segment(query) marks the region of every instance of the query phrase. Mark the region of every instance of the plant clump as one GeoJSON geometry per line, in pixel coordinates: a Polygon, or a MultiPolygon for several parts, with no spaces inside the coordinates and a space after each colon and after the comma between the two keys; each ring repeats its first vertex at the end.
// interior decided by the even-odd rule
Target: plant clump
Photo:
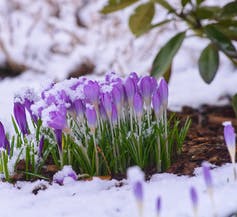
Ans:
{"type": "Polygon", "coordinates": [[[180,122],[172,115],[167,119],[168,91],[168,85],[163,78],[158,81],[153,77],[149,76],[140,77],[135,73],[131,73],[127,78],[120,78],[114,73],[110,73],[101,81],[90,80],[85,77],[75,78],[50,85],[38,95],[30,88],[21,94],[16,95],[14,103],[14,115],[12,119],[16,134],[9,139],[5,132],[3,125],[0,125],[1,140],[0,142],[1,148],[0,172],[4,174],[5,179],[10,179],[10,174],[16,172],[17,164],[23,159],[25,163],[24,173],[27,179],[34,177],[42,177],[42,171],[49,163],[61,168],[66,165],[70,165],[74,171],[86,176],[113,176],[126,173],[128,167],[137,165],[146,171],[162,172],[169,166],[180,151],[190,124],[190,120],[185,121],[184,126],[180,126],[180,122]],[[29,114],[31,121],[27,120],[26,110],[29,114]]]}

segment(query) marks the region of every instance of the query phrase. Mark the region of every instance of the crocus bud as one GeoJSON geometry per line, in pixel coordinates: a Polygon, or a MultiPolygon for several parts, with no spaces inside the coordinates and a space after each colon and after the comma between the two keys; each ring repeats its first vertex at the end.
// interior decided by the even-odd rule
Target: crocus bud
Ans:
{"type": "Polygon", "coordinates": [[[24,136],[25,135],[29,133],[28,130],[27,122],[26,118],[26,114],[24,105],[20,104],[22,103],[16,102],[14,104],[14,116],[17,123],[20,129],[24,136]]]}
{"type": "Polygon", "coordinates": [[[211,189],[213,185],[212,178],[210,171],[210,169],[209,165],[205,162],[203,164],[202,162],[202,167],[204,179],[206,185],[208,189],[211,189]]]}
{"type": "Polygon", "coordinates": [[[153,89],[152,85],[152,81],[150,76],[144,76],[140,81],[140,85],[141,93],[144,99],[146,107],[149,108],[150,108],[151,101],[151,97],[153,89]]]}
{"type": "Polygon", "coordinates": [[[113,103],[112,108],[112,113],[111,117],[112,121],[113,124],[117,124],[118,119],[118,115],[117,110],[115,105],[113,103]]]}
{"type": "Polygon", "coordinates": [[[226,144],[231,157],[231,161],[234,162],[235,162],[236,145],[236,135],[233,127],[230,122],[226,122],[224,128],[224,136],[225,142],[226,144]]]}
{"type": "Polygon", "coordinates": [[[143,187],[141,182],[140,181],[136,181],[138,182],[134,183],[133,188],[133,193],[135,197],[138,202],[142,202],[143,200],[143,187]]]}
{"type": "Polygon", "coordinates": [[[85,110],[84,106],[82,102],[82,100],[78,99],[74,101],[73,104],[74,107],[77,115],[79,118],[79,120],[82,120],[83,119],[84,111],[85,110]]]}
{"type": "Polygon", "coordinates": [[[121,110],[122,102],[122,93],[118,86],[116,86],[118,85],[114,86],[112,90],[112,94],[113,100],[117,109],[117,110],[120,114],[121,110]]]}
{"type": "Polygon", "coordinates": [[[135,90],[135,85],[133,79],[130,77],[129,76],[126,80],[124,85],[128,101],[129,105],[132,106],[133,100],[133,99],[135,92],[136,88],[135,90]]]}
{"type": "Polygon", "coordinates": [[[100,87],[98,83],[94,81],[88,81],[88,82],[84,87],[84,92],[85,96],[89,102],[95,106],[97,106],[99,101],[99,99],[100,87]]]}
{"type": "Polygon", "coordinates": [[[29,113],[32,119],[36,124],[38,120],[38,119],[36,115],[34,114],[33,113],[31,109],[31,105],[35,102],[28,100],[30,99],[25,99],[24,104],[24,105],[26,109],[29,113]]]}
{"type": "Polygon", "coordinates": [[[138,93],[137,92],[134,96],[133,101],[133,105],[135,113],[138,118],[141,118],[143,111],[143,101],[141,95],[138,93]]]}
{"type": "Polygon", "coordinates": [[[197,211],[198,201],[198,197],[196,189],[193,187],[191,187],[190,190],[190,197],[194,212],[196,213],[197,211]]]}
{"type": "Polygon", "coordinates": [[[65,184],[66,179],[68,182],[69,180],[72,181],[76,181],[78,177],[77,176],[77,175],[74,170],[73,170],[71,166],[65,165],[67,166],[64,166],[62,170],[56,173],[53,177],[53,181],[61,185],[65,184]]]}
{"type": "Polygon", "coordinates": [[[0,148],[3,148],[7,150],[9,156],[10,152],[10,145],[5,133],[5,130],[3,125],[0,121],[0,148]]]}
{"type": "Polygon", "coordinates": [[[111,119],[112,111],[112,101],[111,94],[107,92],[105,93],[103,93],[102,97],[101,101],[102,99],[102,103],[104,107],[104,108],[109,119],[111,119]]]}
{"type": "Polygon", "coordinates": [[[52,128],[54,129],[58,129],[62,130],[66,128],[67,124],[66,116],[67,112],[66,108],[62,105],[59,106],[54,108],[53,110],[49,111],[48,116],[49,116],[47,121],[47,125],[52,128]]]}
{"type": "Polygon", "coordinates": [[[97,123],[97,117],[95,109],[92,105],[87,104],[86,107],[85,115],[86,115],[88,125],[92,132],[93,131],[94,133],[97,123]]]}
{"type": "Polygon", "coordinates": [[[161,197],[158,197],[156,200],[156,209],[157,217],[160,216],[161,208],[161,197]]]}
{"type": "Polygon", "coordinates": [[[156,116],[156,117],[158,121],[162,113],[161,98],[161,96],[159,91],[158,89],[153,93],[152,98],[152,104],[154,111],[154,112],[156,116]]]}
{"type": "Polygon", "coordinates": [[[159,85],[159,89],[161,97],[162,104],[164,107],[166,109],[168,105],[168,85],[165,79],[163,77],[160,81],[159,85]]]}

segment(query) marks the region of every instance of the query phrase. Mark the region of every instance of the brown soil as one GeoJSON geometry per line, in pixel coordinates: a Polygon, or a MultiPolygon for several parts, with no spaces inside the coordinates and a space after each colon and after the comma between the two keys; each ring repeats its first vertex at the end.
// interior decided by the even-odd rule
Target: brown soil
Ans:
{"type": "Polygon", "coordinates": [[[204,105],[198,109],[193,109],[189,107],[184,107],[181,113],[177,114],[184,120],[188,115],[192,120],[192,124],[190,128],[185,142],[181,153],[179,156],[177,161],[171,165],[171,167],[166,171],[168,172],[180,175],[193,175],[194,169],[200,166],[203,161],[208,161],[213,164],[217,165],[221,165],[225,163],[230,161],[229,155],[225,144],[224,143],[222,121],[232,121],[233,125],[237,126],[237,120],[235,117],[234,112],[230,106],[223,106],[221,107],[204,105]]]}

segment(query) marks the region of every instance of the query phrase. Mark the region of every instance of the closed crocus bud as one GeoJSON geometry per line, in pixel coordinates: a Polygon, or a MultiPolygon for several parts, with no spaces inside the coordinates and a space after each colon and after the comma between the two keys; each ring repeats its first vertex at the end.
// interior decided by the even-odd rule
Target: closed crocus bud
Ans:
{"type": "Polygon", "coordinates": [[[14,116],[17,123],[23,135],[25,135],[29,133],[28,130],[27,122],[26,118],[26,114],[24,105],[20,104],[22,103],[16,102],[14,104],[14,116]]]}
{"type": "Polygon", "coordinates": [[[107,115],[109,118],[110,119],[111,119],[112,111],[112,101],[111,94],[107,92],[105,93],[103,93],[101,100],[107,115]]]}
{"type": "Polygon", "coordinates": [[[122,104],[122,95],[121,91],[117,85],[115,86],[114,86],[112,90],[112,94],[113,100],[119,113],[120,113],[122,104]]]}
{"type": "Polygon", "coordinates": [[[89,100],[89,102],[95,106],[97,106],[99,101],[100,88],[99,84],[95,81],[88,81],[88,82],[84,87],[84,93],[87,100],[89,100]]]}
{"type": "Polygon", "coordinates": [[[158,89],[153,93],[152,98],[152,106],[154,110],[154,112],[156,116],[156,117],[158,121],[162,113],[161,98],[160,91],[159,93],[158,89]]]}
{"type": "Polygon", "coordinates": [[[161,208],[161,197],[158,197],[156,200],[156,209],[157,217],[160,216],[161,208]]]}
{"type": "Polygon", "coordinates": [[[99,105],[99,110],[100,116],[104,122],[105,121],[107,120],[107,115],[103,105],[102,104],[101,102],[99,105]]]}
{"type": "Polygon", "coordinates": [[[86,115],[88,125],[92,132],[93,131],[94,133],[97,123],[97,117],[96,112],[94,106],[90,105],[87,104],[86,107],[85,115],[86,115]]]}
{"type": "Polygon", "coordinates": [[[143,111],[143,100],[140,94],[138,93],[137,92],[134,96],[133,101],[133,105],[135,113],[138,118],[141,118],[143,111]]]}
{"type": "Polygon", "coordinates": [[[38,154],[39,157],[42,157],[43,150],[44,144],[44,136],[42,136],[39,143],[38,154]]]}
{"type": "Polygon", "coordinates": [[[142,203],[143,199],[143,187],[142,182],[138,181],[134,183],[133,188],[133,193],[136,199],[139,203],[142,203]]]}
{"type": "Polygon", "coordinates": [[[31,109],[31,106],[34,102],[28,99],[26,99],[25,98],[24,105],[26,109],[29,113],[32,119],[36,124],[38,120],[38,119],[36,115],[34,114],[33,113],[31,109]]]}
{"type": "Polygon", "coordinates": [[[139,81],[139,78],[136,72],[131,72],[133,73],[130,73],[129,77],[133,79],[133,80],[136,85],[139,81]]]}
{"type": "Polygon", "coordinates": [[[115,105],[113,103],[112,108],[112,113],[111,117],[112,121],[113,124],[117,124],[118,119],[118,115],[117,110],[115,105]]]}
{"type": "Polygon", "coordinates": [[[75,109],[76,113],[80,120],[82,119],[84,114],[85,108],[82,102],[82,100],[78,99],[73,102],[73,106],[75,109]]]}
{"type": "Polygon", "coordinates": [[[159,86],[160,95],[161,95],[162,104],[164,107],[166,109],[168,105],[168,85],[165,79],[163,77],[160,81],[159,86]]]}
{"type": "Polygon", "coordinates": [[[136,89],[135,86],[133,79],[130,77],[128,77],[125,82],[124,85],[126,93],[126,94],[128,101],[129,105],[132,106],[133,102],[133,98],[135,94],[136,89]]]}
{"type": "Polygon", "coordinates": [[[151,100],[151,96],[153,91],[152,80],[150,76],[144,76],[140,81],[140,85],[141,93],[143,97],[147,108],[150,108],[151,100]]]}
{"type": "Polygon", "coordinates": [[[5,130],[3,125],[0,121],[0,148],[3,148],[7,150],[8,154],[10,154],[10,145],[5,133],[5,130]]]}
{"type": "Polygon", "coordinates": [[[205,183],[208,189],[211,189],[213,185],[211,173],[210,172],[210,168],[207,162],[203,162],[202,165],[203,174],[205,183]]]}
{"type": "Polygon", "coordinates": [[[233,126],[232,127],[231,122],[226,122],[224,128],[224,136],[225,142],[229,151],[231,158],[232,162],[235,162],[236,142],[236,136],[233,126]]]}

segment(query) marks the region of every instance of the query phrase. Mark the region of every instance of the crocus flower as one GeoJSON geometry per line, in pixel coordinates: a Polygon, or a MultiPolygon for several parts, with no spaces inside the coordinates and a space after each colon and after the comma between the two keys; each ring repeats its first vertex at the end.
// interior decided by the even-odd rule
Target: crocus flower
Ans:
{"type": "Polygon", "coordinates": [[[205,161],[203,164],[202,162],[202,166],[203,172],[204,180],[208,189],[211,189],[213,185],[212,177],[210,172],[210,168],[209,166],[205,161]]]}
{"type": "Polygon", "coordinates": [[[31,106],[34,102],[28,99],[25,99],[24,101],[24,105],[26,109],[29,113],[32,119],[36,124],[38,120],[38,119],[36,115],[34,114],[33,113],[31,109],[31,106]]]}
{"type": "Polygon", "coordinates": [[[49,114],[49,118],[47,122],[47,125],[52,128],[54,129],[58,129],[62,130],[66,128],[67,124],[66,116],[67,112],[66,108],[62,105],[61,105],[57,107],[56,106],[55,110],[50,111],[49,114]]]}
{"type": "Polygon", "coordinates": [[[65,184],[66,178],[68,182],[68,178],[71,181],[76,181],[78,177],[77,176],[76,172],[73,170],[71,166],[65,165],[67,166],[64,166],[62,170],[57,172],[53,177],[53,181],[61,185],[65,184]]]}
{"type": "Polygon", "coordinates": [[[190,197],[193,209],[194,215],[195,216],[197,216],[197,212],[198,202],[198,197],[196,189],[193,187],[191,187],[190,190],[190,197]]]}
{"type": "Polygon", "coordinates": [[[129,105],[132,106],[133,102],[133,98],[136,90],[134,81],[133,80],[131,77],[128,77],[126,80],[124,85],[128,101],[129,105]]]}
{"type": "Polygon", "coordinates": [[[3,125],[0,121],[0,148],[3,148],[7,150],[8,154],[10,154],[10,145],[5,133],[5,130],[3,125]]]}
{"type": "Polygon", "coordinates": [[[140,81],[140,85],[141,93],[144,99],[146,107],[149,109],[150,108],[151,100],[151,96],[153,91],[152,80],[150,76],[144,76],[140,81]]]}
{"type": "Polygon", "coordinates": [[[162,104],[164,107],[166,109],[168,105],[168,85],[164,78],[163,77],[160,81],[159,85],[159,89],[161,97],[162,104]]]}
{"type": "Polygon", "coordinates": [[[94,133],[97,123],[97,117],[95,109],[93,106],[87,104],[86,107],[85,115],[86,115],[88,125],[92,132],[93,131],[94,133]]]}
{"type": "Polygon", "coordinates": [[[89,102],[95,106],[98,106],[99,98],[100,89],[99,84],[95,81],[88,81],[88,82],[84,87],[84,92],[85,96],[89,101],[89,102]]]}
{"type": "Polygon", "coordinates": [[[161,216],[160,215],[161,209],[161,197],[158,197],[156,200],[156,209],[157,217],[161,216]]]}
{"type": "Polygon", "coordinates": [[[81,99],[79,99],[75,100],[72,104],[72,106],[73,106],[78,117],[80,121],[83,119],[85,109],[84,104],[83,104],[81,99]]]}
{"type": "Polygon", "coordinates": [[[44,144],[44,135],[43,135],[40,140],[39,144],[38,155],[40,157],[42,157],[42,155],[44,144]]]}
{"type": "Polygon", "coordinates": [[[112,111],[111,118],[113,124],[116,124],[118,119],[118,115],[117,110],[115,105],[113,103],[112,107],[112,111]]]}
{"type": "Polygon", "coordinates": [[[133,101],[133,105],[136,116],[140,119],[142,115],[143,111],[143,101],[141,95],[138,93],[137,92],[134,96],[133,101]]]}
{"type": "Polygon", "coordinates": [[[230,155],[232,164],[233,164],[233,169],[235,181],[237,178],[237,174],[235,166],[236,147],[236,135],[233,126],[232,127],[231,122],[226,122],[222,124],[226,125],[224,127],[224,136],[226,145],[230,155]]]}
{"type": "Polygon", "coordinates": [[[24,136],[25,135],[29,133],[28,130],[27,122],[26,118],[26,114],[24,105],[20,104],[22,103],[16,102],[14,104],[14,116],[17,123],[20,129],[24,136]]]}
{"type": "Polygon", "coordinates": [[[122,94],[123,94],[119,87],[118,86],[118,85],[114,86],[113,85],[112,93],[112,97],[115,104],[118,112],[120,113],[121,112],[122,100],[122,96],[123,98],[122,94]]]}
{"type": "Polygon", "coordinates": [[[152,104],[154,111],[154,112],[156,116],[156,117],[158,121],[162,113],[161,98],[160,91],[159,93],[158,89],[153,93],[152,98],[152,104]]]}
{"type": "Polygon", "coordinates": [[[111,119],[112,111],[112,101],[111,94],[107,92],[105,93],[103,93],[101,100],[104,108],[109,119],[111,119]]]}

